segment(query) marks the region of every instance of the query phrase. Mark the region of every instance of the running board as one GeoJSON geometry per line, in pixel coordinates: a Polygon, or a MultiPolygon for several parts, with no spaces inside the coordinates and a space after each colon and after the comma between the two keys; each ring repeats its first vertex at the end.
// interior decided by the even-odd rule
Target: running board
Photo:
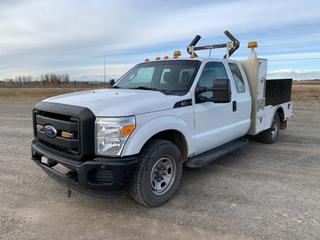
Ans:
{"type": "Polygon", "coordinates": [[[241,138],[234,140],[218,147],[201,154],[191,158],[190,159],[186,161],[184,165],[191,168],[200,168],[207,165],[220,158],[228,154],[247,144],[248,140],[245,138],[241,138]]]}

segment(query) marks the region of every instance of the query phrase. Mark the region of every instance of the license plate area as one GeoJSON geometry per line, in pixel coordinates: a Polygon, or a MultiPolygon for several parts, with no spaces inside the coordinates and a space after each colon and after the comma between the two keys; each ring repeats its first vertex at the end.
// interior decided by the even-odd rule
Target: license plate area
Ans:
{"type": "Polygon", "coordinates": [[[69,176],[71,172],[74,173],[75,171],[66,167],[63,165],[55,161],[49,159],[45,156],[42,156],[41,159],[41,163],[44,164],[49,167],[54,169],[56,171],[67,176],[69,176]]]}
{"type": "Polygon", "coordinates": [[[41,158],[41,163],[42,163],[49,166],[49,161],[47,157],[43,156],[41,158]]]}

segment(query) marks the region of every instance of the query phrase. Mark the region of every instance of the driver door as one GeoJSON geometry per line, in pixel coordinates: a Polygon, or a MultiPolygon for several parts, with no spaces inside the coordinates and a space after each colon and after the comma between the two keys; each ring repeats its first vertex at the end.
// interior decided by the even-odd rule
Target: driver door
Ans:
{"type": "MultiPolygon", "coordinates": [[[[232,140],[236,137],[233,128],[236,120],[233,116],[233,109],[232,104],[234,97],[233,93],[231,96],[231,101],[227,103],[215,103],[209,100],[213,97],[213,92],[209,91],[195,95],[194,115],[195,121],[195,132],[196,154],[205,152],[232,140]]],[[[224,63],[220,62],[208,62],[204,67],[198,82],[197,86],[204,87],[213,87],[213,82],[217,79],[229,79],[224,63]]],[[[231,80],[230,84],[232,89],[233,84],[231,80]]]]}

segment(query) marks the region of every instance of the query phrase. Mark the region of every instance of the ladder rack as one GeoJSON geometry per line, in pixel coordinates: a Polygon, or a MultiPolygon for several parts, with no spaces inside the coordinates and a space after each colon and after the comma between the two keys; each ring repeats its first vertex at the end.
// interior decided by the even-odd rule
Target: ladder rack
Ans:
{"type": "Polygon", "coordinates": [[[201,36],[200,35],[196,35],[194,39],[192,41],[188,46],[187,48],[187,52],[191,55],[197,57],[197,55],[195,52],[195,51],[204,50],[208,50],[222,48],[226,48],[227,50],[226,55],[225,53],[224,58],[228,58],[240,47],[240,43],[229,31],[225,31],[224,34],[231,40],[228,42],[223,44],[219,44],[200,46],[196,47],[196,45],[199,41],[201,38],[201,36]]]}

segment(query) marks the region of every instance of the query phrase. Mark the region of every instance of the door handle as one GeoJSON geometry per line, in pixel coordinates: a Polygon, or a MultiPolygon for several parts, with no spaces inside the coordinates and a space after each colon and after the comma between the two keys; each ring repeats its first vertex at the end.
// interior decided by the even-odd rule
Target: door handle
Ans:
{"type": "Polygon", "coordinates": [[[237,101],[233,101],[232,104],[232,106],[233,112],[237,111],[237,101]]]}

